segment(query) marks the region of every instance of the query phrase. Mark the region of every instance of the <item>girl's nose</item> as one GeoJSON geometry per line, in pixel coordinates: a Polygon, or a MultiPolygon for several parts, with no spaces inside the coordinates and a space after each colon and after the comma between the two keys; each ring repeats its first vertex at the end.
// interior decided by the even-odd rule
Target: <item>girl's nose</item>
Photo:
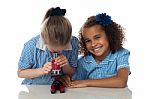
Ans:
{"type": "Polygon", "coordinates": [[[93,40],[91,43],[91,46],[95,46],[96,45],[96,41],[93,40]]]}

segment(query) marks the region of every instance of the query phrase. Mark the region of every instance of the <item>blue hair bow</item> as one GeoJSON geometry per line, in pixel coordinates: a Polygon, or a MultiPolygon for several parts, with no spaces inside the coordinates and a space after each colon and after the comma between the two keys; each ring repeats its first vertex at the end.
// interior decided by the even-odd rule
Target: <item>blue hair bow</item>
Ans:
{"type": "Polygon", "coordinates": [[[102,14],[97,14],[96,16],[96,20],[99,24],[103,26],[107,26],[112,23],[111,16],[107,15],[105,14],[107,13],[100,13],[102,14]]]}
{"type": "Polygon", "coordinates": [[[60,9],[60,7],[55,7],[57,8],[52,9],[52,11],[50,15],[51,16],[64,16],[66,12],[66,9],[60,9]]]}

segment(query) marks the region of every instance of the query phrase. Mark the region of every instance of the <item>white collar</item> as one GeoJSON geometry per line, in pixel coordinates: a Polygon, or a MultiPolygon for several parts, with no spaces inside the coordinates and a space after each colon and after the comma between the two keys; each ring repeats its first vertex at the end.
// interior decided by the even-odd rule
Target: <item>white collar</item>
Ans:
{"type": "Polygon", "coordinates": [[[46,49],[46,45],[45,45],[43,40],[41,36],[41,34],[39,38],[39,39],[36,44],[36,47],[42,50],[45,50],[46,49]]]}

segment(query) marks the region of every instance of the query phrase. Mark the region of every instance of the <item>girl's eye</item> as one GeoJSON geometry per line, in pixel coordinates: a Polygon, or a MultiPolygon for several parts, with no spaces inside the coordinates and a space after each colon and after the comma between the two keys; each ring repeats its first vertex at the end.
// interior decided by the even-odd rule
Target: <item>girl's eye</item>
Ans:
{"type": "Polygon", "coordinates": [[[95,39],[100,39],[101,37],[100,36],[96,36],[95,39]]]}
{"type": "Polygon", "coordinates": [[[90,40],[85,40],[85,44],[86,43],[90,42],[90,40]]]}

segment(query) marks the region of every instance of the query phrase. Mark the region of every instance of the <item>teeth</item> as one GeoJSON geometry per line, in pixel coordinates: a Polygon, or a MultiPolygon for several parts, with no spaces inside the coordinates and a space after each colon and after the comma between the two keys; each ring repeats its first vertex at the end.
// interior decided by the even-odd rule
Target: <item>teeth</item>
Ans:
{"type": "Polygon", "coordinates": [[[100,48],[96,48],[96,49],[93,50],[95,51],[100,50],[98,49],[100,48]]]}
{"type": "Polygon", "coordinates": [[[95,51],[99,51],[100,49],[100,47],[93,49],[95,51]]]}

